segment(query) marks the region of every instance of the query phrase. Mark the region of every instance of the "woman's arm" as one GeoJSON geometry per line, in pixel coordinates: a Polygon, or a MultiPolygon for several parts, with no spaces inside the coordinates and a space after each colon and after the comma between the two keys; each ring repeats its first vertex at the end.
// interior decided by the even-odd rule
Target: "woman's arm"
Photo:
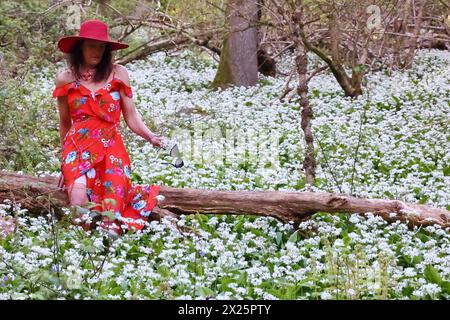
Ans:
{"type": "MultiPolygon", "coordinates": [[[[153,133],[149,129],[142,120],[142,119],[136,108],[132,98],[126,96],[122,88],[120,92],[121,96],[121,106],[125,122],[132,131],[157,147],[161,147],[161,140],[153,133]]],[[[130,86],[130,82],[128,72],[125,67],[117,64],[117,75],[126,85],[130,86]]]]}
{"type": "MultiPolygon", "coordinates": [[[[62,149],[65,136],[70,128],[72,124],[69,108],[67,100],[67,96],[58,96],[57,101],[59,112],[59,117],[60,143],[62,149]]],[[[62,72],[57,75],[55,82],[55,87],[59,87],[67,83],[67,72],[62,72]]]]}

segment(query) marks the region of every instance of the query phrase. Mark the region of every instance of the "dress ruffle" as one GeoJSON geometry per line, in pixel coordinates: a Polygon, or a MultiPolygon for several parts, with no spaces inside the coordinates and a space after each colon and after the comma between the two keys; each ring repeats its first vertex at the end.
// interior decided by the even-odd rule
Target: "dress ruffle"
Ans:
{"type": "Polygon", "coordinates": [[[148,184],[140,185],[142,184],[135,185],[133,184],[127,196],[125,201],[126,205],[125,209],[122,215],[124,222],[129,228],[133,228],[133,227],[137,230],[142,230],[152,211],[157,204],[157,200],[156,197],[159,193],[160,189],[160,185],[146,185],[148,184]]]}
{"type": "Polygon", "coordinates": [[[66,96],[71,88],[73,88],[75,83],[73,82],[69,82],[71,83],[67,83],[60,87],[56,87],[54,90],[52,95],[53,97],[66,96]]]}
{"type": "Polygon", "coordinates": [[[132,88],[124,83],[123,81],[117,78],[113,79],[116,80],[118,80],[116,81],[120,84],[124,91],[127,97],[132,98],[133,96],[132,88]]]}
{"type": "MultiPolygon", "coordinates": [[[[53,97],[66,96],[68,93],[70,89],[78,89],[85,95],[89,95],[93,92],[87,88],[83,85],[81,83],[78,87],[77,85],[78,84],[74,81],[65,84],[59,87],[55,87],[52,95],[53,97]]],[[[121,79],[117,78],[114,78],[103,87],[97,90],[96,94],[99,94],[100,91],[106,90],[105,87],[109,86],[111,87],[113,83],[118,83],[120,87],[124,90],[125,95],[130,98],[134,97],[133,96],[133,92],[132,88],[124,83],[121,79]]]]}

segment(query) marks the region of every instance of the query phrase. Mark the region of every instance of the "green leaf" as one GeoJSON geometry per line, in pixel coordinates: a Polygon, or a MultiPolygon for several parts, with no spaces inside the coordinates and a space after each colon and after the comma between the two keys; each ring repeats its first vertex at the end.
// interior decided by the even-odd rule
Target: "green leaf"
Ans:
{"type": "Polygon", "coordinates": [[[229,287],[228,285],[233,282],[235,280],[228,276],[224,276],[220,278],[220,286],[222,291],[226,291],[229,287]]]}
{"type": "Polygon", "coordinates": [[[428,202],[426,201],[428,201],[430,197],[427,195],[426,195],[419,200],[419,204],[424,204],[428,202]]]}
{"type": "Polygon", "coordinates": [[[290,237],[289,236],[288,242],[294,242],[294,243],[298,241],[298,230],[294,232],[293,232],[290,237]]]}
{"type": "Polygon", "coordinates": [[[424,243],[428,242],[431,238],[427,235],[422,233],[418,233],[417,237],[424,243]]]}
{"type": "Polygon", "coordinates": [[[109,204],[108,203],[112,204],[112,206],[115,206],[117,202],[116,201],[115,199],[111,198],[106,198],[103,200],[105,204],[109,204]]]}
{"type": "Polygon", "coordinates": [[[241,233],[243,231],[244,219],[243,220],[241,216],[238,221],[234,226],[232,230],[237,233],[241,233]]]}
{"type": "Polygon", "coordinates": [[[364,73],[368,70],[368,66],[367,66],[363,64],[359,64],[354,67],[353,66],[353,71],[356,72],[360,73],[364,73]]]}
{"type": "Polygon", "coordinates": [[[282,243],[283,235],[281,232],[277,232],[276,237],[276,243],[278,246],[282,243]]]}
{"type": "Polygon", "coordinates": [[[31,293],[30,296],[31,299],[42,300],[46,300],[46,298],[43,294],[39,292],[34,292],[36,293],[31,293]]]}
{"type": "Polygon", "coordinates": [[[441,287],[444,293],[448,293],[446,294],[450,293],[450,282],[448,281],[444,281],[441,283],[441,287]]]}
{"type": "Polygon", "coordinates": [[[262,237],[266,237],[266,234],[260,230],[256,229],[251,229],[250,232],[251,232],[257,236],[262,237]]]}
{"type": "Polygon", "coordinates": [[[238,279],[238,284],[242,286],[246,286],[247,284],[247,272],[245,271],[240,271],[241,273],[238,279]]]}
{"type": "Polygon", "coordinates": [[[96,206],[97,204],[94,202],[87,202],[84,206],[85,208],[90,209],[96,206]]]}
{"type": "Polygon", "coordinates": [[[94,253],[96,249],[95,248],[91,239],[87,238],[82,240],[82,244],[81,246],[83,250],[90,253],[94,253]]]}
{"type": "Polygon", "coordinates": [[[413,291],[414,291],[413,287],[412,287],[408,285],[408,287],[407,285],[404,289],[403,287],[402,294],[405,296],[411,296],[413,291]]]}
{"type": "Polygon", "coordinates": [[[413,260],[413,265],[416,265],[422,262],[424,259],[422,255],[417,255],[419,256],[414,256],[412,260],[413,260]]]}
{"type": "Polygon", "coordinates": [[[450,176],[450,166],[445,166],[443,169],[443,175],[446,176],[450,176]]]}
{"type": "Polygon", "coordinates": [[[170,276],[170,269],[166,266],[159,266],[157,270],[158,272],[161,276],[166,278],[170,276]]]}
{"type": "Polygon", "coordinates": [[[198,291],[200,295],[204,297],[208,296],[212,296],[214,295],[214,291],[207,287],[202,286],[198,288],[198,291]]]}
{"type": "Polygon", "coordinates": [[[429,265],[427,265],[424,271],[425,279],[432,283],[434,283],[440,285],[441,285],[442,281],[442,279],[439,273],[433,266],[429,265]]]}
{"type": "Polygon", "coordinates": [[[137,181],[138,183],[142,183],[143,181],[142,177],[137,173],[136,172],[132,172],[132,179],[133,181],[137,181]]]}
{"type": "Polygon", "coordinates": [[[101,212],[101,215],[104,216],[108,217],[109,219],[113,220],[115,219],[115,215],[113,211],[111,210],[107,210],[109,211],[105,211],[101,212]]]}
{"type": "Polygon", "coordinates": [[[348,235],[348,233],[345,229],[341,234],[344,244],[347,246],[351,243],[351,239],[348,235]]]}

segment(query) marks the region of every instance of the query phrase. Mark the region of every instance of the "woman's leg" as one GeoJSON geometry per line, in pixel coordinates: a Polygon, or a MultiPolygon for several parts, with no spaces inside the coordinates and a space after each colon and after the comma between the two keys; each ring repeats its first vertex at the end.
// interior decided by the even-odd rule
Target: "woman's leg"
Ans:
{"type": "Polygon", "coordinates": [[[89,200],[87,193],[87,188],[86,175],[83,175],[78,178],[70,185],[68,189],[68,193],[70,201],[70,205],[72,206],[77,205],[81,205],[80,206],[88,202],[89,200]]]}
{"type": "MultiPolygon", "coordinates": [[[[87,186],[86,175],[82,175],[73,182],[69,189],[69,194],[71,206],[77,205],[81,206],[87,203],[91,199],[87,193],[87,186]]],[[[81,226],[87,231],[92,230],[95,226],[98,219],[93,219],[93,221],[89,223],[85,222],[81,222],[81,226]]],[[[74,221],[75,224],[79,224],[74,221]]]]}

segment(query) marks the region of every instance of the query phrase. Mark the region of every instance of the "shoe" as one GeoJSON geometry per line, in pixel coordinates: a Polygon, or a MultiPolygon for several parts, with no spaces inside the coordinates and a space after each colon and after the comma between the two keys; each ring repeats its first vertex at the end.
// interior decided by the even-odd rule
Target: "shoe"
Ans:
{"type": "Polygon", "coordinates": [[[96,228],[97,222],[100,221],[101,215],[96,211],[92,211],[78,205],[73,206],[76,208],[77,217],[72,220],[72,222],[76,225],[82,226],[82,228],[86,231],[90,231],[96,228]],[[85,221],[90,219],[90,222],[85,221]],[[77,221],[77,220],[81,220],[82,221],[77,221]]]}
{"type": "Polygon", "coordinates": [[[100,229],[107,233],[111,238],[116,239],[120,236],[122,235],[121,229],[118,223],[114,220],[112,220],[105,216],[103,216],[100,225],[100,229]]]}

